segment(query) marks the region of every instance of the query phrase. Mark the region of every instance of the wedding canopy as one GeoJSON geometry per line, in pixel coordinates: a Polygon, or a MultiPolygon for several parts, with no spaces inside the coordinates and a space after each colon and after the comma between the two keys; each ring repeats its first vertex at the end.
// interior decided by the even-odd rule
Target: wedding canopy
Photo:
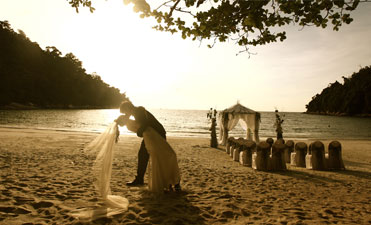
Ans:
{"type": "Polygon", "coordinates": [[[259,135],[260,113],[252,110],[238,103],[237,104],[220,112],[219,115],[220,132],[219,133],[219,144],[225,145],[228,138],[228,132],[230,131],[240,122],[241,127],[247,132],[247,140],[253,140],[253,135],[255,141],[258,142],[259,140],[259,135]]]}

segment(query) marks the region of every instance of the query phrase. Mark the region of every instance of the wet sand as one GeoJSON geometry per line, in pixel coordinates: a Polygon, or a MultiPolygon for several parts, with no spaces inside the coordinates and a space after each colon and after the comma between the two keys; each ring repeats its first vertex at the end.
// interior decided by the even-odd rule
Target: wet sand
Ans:
{"type": "MultiPolygon", "coordinates": [[[[225,152],[222,146],[218,149],[208,147],[210,139],[200,138],[185,138],[169,137],[168,141],[177,153],[182,179],[182,192],[155,196],[148,192],[146,187],[127,187],[125,183],[132,180],[136,174],[137,154],[141,139],[135,136],[122,136],[116,146],[111,183],[112,193],[129,199],[129,210],[122,214],[89,222],[88,224],[371,224],[371,140],[339,140],[343,147],[343,159],[346,167],[346,171],[317,171],[288,166],[288,170],[283,172],[265,172],[257,171],[233,161],[225,152]]],[[[94,139],[97,134],[73,132],[22,129],[0,128],[0,224],[81,224],[79,220],[71,216],[70,212],[81,207],[89,207],[97,204],[98,197],[93,185],[92,168],[95,157],[84,153],[84,147],[94,139]]],[[[324,140],[325,145],[333,140],[324,140]]]]}

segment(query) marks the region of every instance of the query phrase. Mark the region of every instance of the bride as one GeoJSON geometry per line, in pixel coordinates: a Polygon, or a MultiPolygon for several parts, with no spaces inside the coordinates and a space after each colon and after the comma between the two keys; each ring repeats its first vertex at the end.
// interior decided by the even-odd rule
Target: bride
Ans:
{"type": "Polygon", "coordinates": [[[135,133],[140,129],[143,130],[143,138],[148,152],[150,156],[149,175],[148,186],[149,184],[149,190],[156,193],[160,193],[166,190],[172,190],[174,185],[176,190],[180,190],[180,174],[177,159],[176,153],[166,140],[151,127],[150,126],[146,126],[134,120],[129,119],[129,115],[121,115],[116,119],[116,123],[121,126],[125,126],[126,125],[129,130],[135,133]]]}

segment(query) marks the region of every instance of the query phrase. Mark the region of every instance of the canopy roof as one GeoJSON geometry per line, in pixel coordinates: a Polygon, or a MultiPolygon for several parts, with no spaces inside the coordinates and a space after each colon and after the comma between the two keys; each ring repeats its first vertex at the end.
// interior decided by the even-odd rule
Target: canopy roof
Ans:
{"type": "Polygon", "coordinates": [[[253,114],[257,113],[257,112],[248,108],[244,106],[239,103],[235,104],[235,105],[228,108],[222,111],[222,113],[226,113],[239,114],[253,114]]]}

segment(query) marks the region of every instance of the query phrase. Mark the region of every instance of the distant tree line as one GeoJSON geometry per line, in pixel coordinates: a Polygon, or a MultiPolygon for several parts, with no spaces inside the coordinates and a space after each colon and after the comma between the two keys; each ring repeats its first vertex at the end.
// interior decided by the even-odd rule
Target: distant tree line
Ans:
{"type": "Polygon", "coordinates": [[[320,93],[313,97],[311,101],[306,105],[307,113],[325,114],[332,115],[348,115],[371,116],[371,67],[369,66],[360,69],[358,73],[353,73],[353,75],[348,78],[343,76],[344,83],[342,84],[337,81],[331,84],[320,93]]]}
{"type": "Polygon", "coordinates": [[[35,42],[31,41],[22,30],[15,32],[7,21],[0,21],[0,108],[11,108],[15,105],[20,107],[41,108],[114,108],[119,106],[120,102],[126,98],[125,93],[120,93],[120,90],[107,84],[96,74],[87,74],[80,61],[71,53],[62,56],[61,52],[55,47],[48,47],[44,50],[35,42]]]}

